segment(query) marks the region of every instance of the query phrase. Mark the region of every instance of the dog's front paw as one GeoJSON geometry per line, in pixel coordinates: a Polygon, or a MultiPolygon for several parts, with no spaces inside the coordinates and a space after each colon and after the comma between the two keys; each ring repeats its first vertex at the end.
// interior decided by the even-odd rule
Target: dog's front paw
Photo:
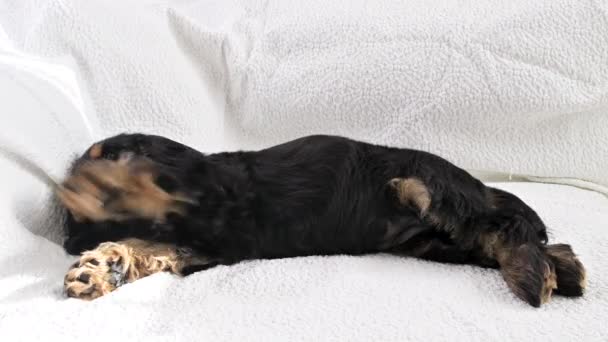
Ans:
{"type": "Polygon", "coordinates": [[[93,250],[84,252],[79,261],[72,266],[65,277],[64,285],[67,296],[88,300],[91,300],[107,294],[115,290],[123,284],[130,283],[155,273],[168,272],[175,274],[184,274],[198,270],[206,269],[217,265],[213,260],[179,249],[175,245],[135,239],[128,239],[117,242],[106,242],[101,244],[93,250]]]}
{"type": "Polygon", "coordinates": [[[84,252],[80,260],[73,265],[65,276],[64,283],[65,293],[70,297],[88,300],[92,300],[112,292],[126,281],[128,268],[129,252],[124,246],[117,243],[103,243],[95,250],[84,252]]]}

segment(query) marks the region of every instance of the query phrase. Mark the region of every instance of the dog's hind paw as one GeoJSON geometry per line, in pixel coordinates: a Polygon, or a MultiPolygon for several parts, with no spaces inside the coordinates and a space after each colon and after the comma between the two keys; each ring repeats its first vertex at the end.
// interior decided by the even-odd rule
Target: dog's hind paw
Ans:
{"type": "Polygon", "coordinates": [[[556,294],[569,297],[577,297],[582,296],[586,287],[586,272],[584,267],[575,254],[570,246],[566,244],[555,244],[545,246],[547,256],[548,256],[555,266],[557,278],[557,285],[556,294]]]}

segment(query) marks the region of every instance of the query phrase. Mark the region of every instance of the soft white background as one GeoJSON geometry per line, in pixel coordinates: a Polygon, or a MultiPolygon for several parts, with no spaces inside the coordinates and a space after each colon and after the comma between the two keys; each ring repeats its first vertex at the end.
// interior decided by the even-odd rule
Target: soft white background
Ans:
{"type": "MultiPolygon", "coordinates": [[[[431,150],[469,169],[557,178],[573,178],[607,185],[608,28],[605,1],[331,1],[75,1],[0,1],[0,104],[0,143],[34,160],[55,177],[61,178],[71,158],[97,139],[123,131],[142,131],[166,135],[205,151],[262,147],[311,133],[335,133],[369,141],[431,150]]],[[[316,257],[242,263],[233,267],[220,267],[182,280],[162,273],[126,286],[111,295],[91,303],[65,299],[61,293],[62,277],[72,259],[62,252],[59,215],[45,186],[6,160],[0,158],[0,332],[12,341],[57,337],[146,340],[425,340],[605,340],[608,296],[606,231],[608,200],[601,194],[564,186],[521,183],[499,185],[518,194],[535,207],[551,229],[553,241],[571,243],[589,269],[589,293],[581,300],[557,299],[540,309],[531,309],[513,297],[496,271],[464,266],[450,266],[388,256],[346,257],[316,257]]]]}

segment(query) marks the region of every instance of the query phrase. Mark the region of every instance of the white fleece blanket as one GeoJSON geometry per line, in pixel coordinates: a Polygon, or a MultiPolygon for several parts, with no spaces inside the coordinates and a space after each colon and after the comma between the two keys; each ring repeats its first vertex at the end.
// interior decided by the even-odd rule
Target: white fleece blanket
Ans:
{"type": "Polygon", "coordinates": [[[112,294],[91,303],[60,297],[61,276],[68,263],[59,247],[37,238],[25,239],[23,234],[9,239],[3,234],[1,241],[3,252],[8,245],[16,246],[15,258],[0,257],[0,282],[0,332],[11,341],[31,341],[55,338],[100,341],[536,341],[606,341],[608,330],[605,320],[608,314],[608,261],[605,224],[608,220],[606,198],[599,194],[564,186],[512,183],[501,187],[515,192],[534,205],[552,229],[554,241],[567,241],[573,244],[589,270],[589,290],[584,298],[575,300],[555,297],[552,302],[538,309],[526,306],[509,292],[498,272],[466,266],[451,266],[384,255],[358,257],[334,256],[246,262],[230,267],[219,267],[182,279],[166,274],[158,274],[125,286],[112,294]]]}
{"type": "MultiPolygon", "coordinates": [[[[71,157],[96,139],[125,130],[160,133],[207,151],[244,147],[255,148],[313,133],[341,134],[374,142],[420,148],[436,152],[469,169],[591,181],[608,186],[607,102],[608,56],[606,2],[598,1],[358,1],[95,1],[24,0],[0,2],[0,94],[2,107],[0,141],[33,159],[54,176],[61,177],[71,157]]],[[[558,299],[540,309],[529,308],[512,296],[496,271],[464,266],[450,266],[382,255],[361,257],[316,257],[249,262],[230,267],[219,267],[182,280],[163,273],[120,288],[113,294],[90,303],[64,298],[61,293],[62,276],[73,259],[62,252],[58,218],[47,188],[7,161],[0,157],[0,335],[12,341],[70,337],[92,340],[252,340],[364,340],[571,340],[604,341],[608,335],[605,319],[608,315],[608,248],[605,228],[608,222],[608,199],[597,193],[563,186],[517,183],[499,185],[515,192],[535,207],[551,228],[553,241],[571,243],[589,269],[589,292],[580,300],[558,299]]]]}
{"type": "Polygon", "coordinates": [[[92,99],[91,114],[101,114],[101,132],[109,134],[127,130],[154,132],[177,138],[205,150],[265,146],[312,133],[334,133],[374,142],[434,151],[468,169],[564,179],[574,178],[608,185],[608,40],[608,1],[598,0],[480,0],[415,0],[337,1],[315,0],[133,0],[111,1],[22,0],[1,2],[0,22],[15,47],[25,52],[61,60],[74,66],[83,88],[92,99]]]}

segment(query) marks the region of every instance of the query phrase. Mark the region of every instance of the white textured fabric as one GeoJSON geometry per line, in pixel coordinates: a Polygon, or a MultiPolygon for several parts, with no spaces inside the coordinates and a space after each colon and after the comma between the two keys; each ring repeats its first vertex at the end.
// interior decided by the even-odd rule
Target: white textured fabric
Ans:
{"type": "Polygon", "coordinates": [[[480,1],[440,0],[327,1],[323,0],[213,0],[193,1],[141,0],[109,1],[5,0],[0,22],[18,49],[46,57],[70,59],[76,67],[86,93],[91,95],[94,111],[103,115],[102,133],[110,134],[129,129],[164,134],[208,151],[232,147],[262,147],[312,133],[340,134],[372,142],[423,149],[440,154],[464,168],[554,178],[577,178],[608,185],[608,46],[608,2],[600,0],[484,0],[480,1]]]}
{"type": "MultiPolygon", "coordinates": [[[[3,0],[0,4],[0,101],[2,105],[0,142],[35,160],[54,177],[61,178],[70,158],[96,139],[125,130],[160,133],[206,151],[263,146],[312,133],[335,133],[379,143],[422,148],[438,153],[466,168],[549,177],[573,177],[607,184],[607,42],[606,1],[288,1],[79,1],[3,0]]],[[[359,257],[334,256],[246,262],[230,267],[219,267],[182,279],[162,273],[125,286],[112,294],[90,303],[62,297],[62,278],[72,260],[60,247],[59,218],[49,196],[49,189],[0,156],[0,336],[15,342],[67,337],[91,340],[169,341],[173,340],[254,341],[285,340],[413,341],[502,340],[535,341],[604,341],[608,333],[608,246],[607,241],[608,199],[600,194],[564,186],[521,183],[501,184],[531,204],[551,228],[553,242],[570,242],[589,270],[589,292],[578,301],[555,297],[552,303],[535,310],[514,298],[496,271],[464,266],[451,266],[383,255],[359,257]]]]}
{"type": "Polygon", "coordinates": [[[605,320],[608,315],[608,244],[605,238],[608,219],[608,200],[601,194],[560,185],[511,183],[498,186],[512,191],[533,205],[551,228],[551,241],[570,242],[589,270],[588,291],[584,298],[575,300],[557,297],[539,309],[531,308],[513,296],[497,271],[467,266],[453,266],[385,255],[314,257],[245,262],[229,267],[222,266],[181,279],[168,274],[157,274],[122,287],[113,293],[92,302],[64,298],[61,294],[61,281],[69,261],[59,246],[22,231],[6,231],[7,224],[12,230],[22,226],[16,219],[3,217],[4,229],[0,235],[0,332],[12,341],[45,340],[51,338],[85,338],[89,341],[441,341],[605,341],[608,331],[605,320]]]}
{"type": "MultiPolygon", "coordinates": [[[[605,228],[608,221],[608,199],[601,194],[565,186],[523,183],[495,184],[520,196],[536,209],[550,227],[552,241],[571,243],[589,270],[589,288],[585,298],[574,300],[558,297],[540,309],[533,309],[514,297],[497,271],[467,266],[452,266],[384,255],[315,257],[245,262],[231,267],[218,267],[183,279],[167,274],[158,274],[121,287],[118,291],[92,302],[67,299],[62,295],[62,277],[75,258],[66,255],[59,245],[58,219],[48,197],[48,189],[4,158],[0,158],[0,178],[3,192],[0,198],[0,329],[3,337],[15,341],[85,338],[89,341],[337,341],[485,341],[490,340],[545,341],[605,341],[608,331],[605,320],[608,315],[608,247],[605,228]]],[[[76,108],[87,107],[79,98],[76,81],[59,65],[36,65],[33,59],[6,59],[14,64],[29,65],[28,71],[4,65],[0,68],[0,92],[5,95],[4,108],[17,114],[6,120],[13,131],[2,129],[3,140],[40,164],[55,177],[61,176],[70,155],[80,150],[83,143],[88,143],[95,130],[87,131],[87,125],[93,126],[76,108]],[[60,79],[60,91],[47,82],[60,79]]]]}

